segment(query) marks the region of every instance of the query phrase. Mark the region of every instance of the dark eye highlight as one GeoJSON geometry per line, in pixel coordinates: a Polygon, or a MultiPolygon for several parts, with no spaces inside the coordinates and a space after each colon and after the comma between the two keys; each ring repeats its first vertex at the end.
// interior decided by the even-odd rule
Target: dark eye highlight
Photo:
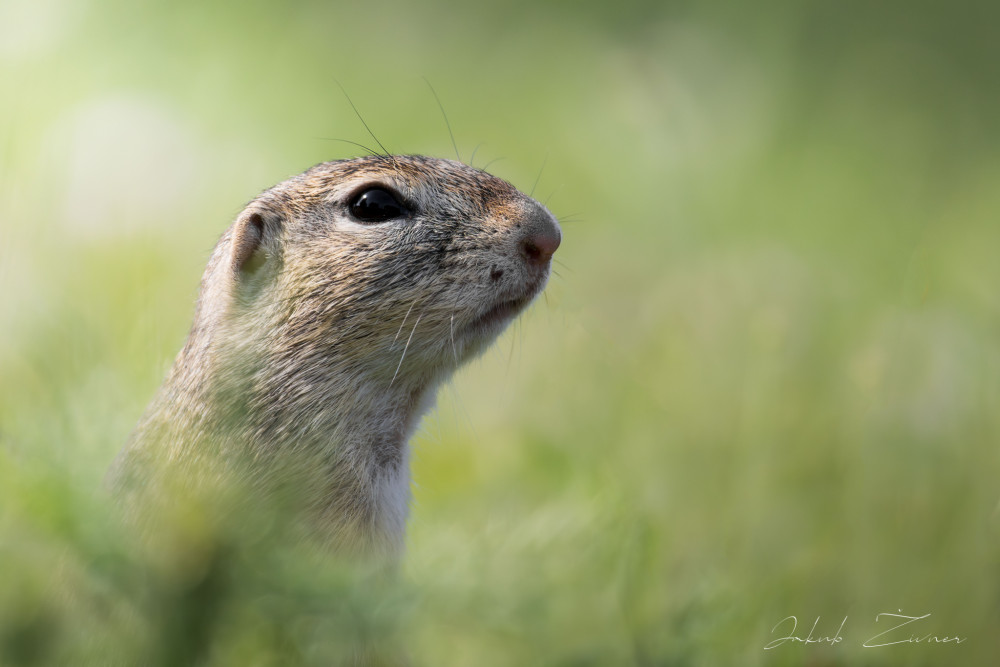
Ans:
{"type": "Polygon", "coordinates": [[[373,187],[362,192],[354,197],[349,206],[350,213],[359,221],[365,223],[379,223],[405,216],[409,211],[392,192],[380,187],[373,187]]]}

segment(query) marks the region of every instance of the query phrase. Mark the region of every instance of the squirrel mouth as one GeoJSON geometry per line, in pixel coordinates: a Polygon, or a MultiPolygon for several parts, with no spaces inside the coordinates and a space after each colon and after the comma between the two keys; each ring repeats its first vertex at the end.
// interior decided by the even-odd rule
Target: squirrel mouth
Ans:
{"type": "Polygon", "coordinates": [[[518,315],[534,298],[540,290],[541,283],[528,285],[523,294],[515,298],[500,301],[478,316],[466,327],[467,331],[483,334],[488,334],[504,327],[518,315]]]}
{"type": "Polygon", "coordinates": [[[525,296],[520,298],[504,301],[497,304],[481,315],[472,322],[470,326],[471,329],[478,330],[504,324],[508,321],[513,319],[530,301],[530,297],[525,296]]]}

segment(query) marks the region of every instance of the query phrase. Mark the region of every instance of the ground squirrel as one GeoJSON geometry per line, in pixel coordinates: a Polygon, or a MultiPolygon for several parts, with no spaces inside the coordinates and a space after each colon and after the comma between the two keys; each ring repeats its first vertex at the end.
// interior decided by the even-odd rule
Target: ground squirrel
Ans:
{"type": "Polygon", "coordinates": [[[154,486],[162,468],[203,473],[207,461],[241,459],[252,484],[266,490],[285,482],[303,491],[324,540],[339,551],[397,557],[402,547],[410,494],[409,440],[421,417],[433,404],[437,388],[462,364],[483,351],[544,288],[562,231],[546,207],[495,176],[455,161],[418,156],[374,155],[320,164],[269,189],[248,204],[218,242],[203,276],[191,331],[170,372],[110,471],[110,486],[120,494],[154,486]]]}

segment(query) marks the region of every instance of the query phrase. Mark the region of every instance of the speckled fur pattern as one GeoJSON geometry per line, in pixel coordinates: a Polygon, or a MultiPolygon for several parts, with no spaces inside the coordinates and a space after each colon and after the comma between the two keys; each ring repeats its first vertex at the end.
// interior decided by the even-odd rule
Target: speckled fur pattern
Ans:
{"type": "Polygon", "coordinates": [[[266,191],[250,203],[216,245],[203,277],[192,329],[168,376],[111,470],[111,485],[122,495],[151,485],[161,469],[194,470],[210,461],[209,452],[250,462],[245,474],[263,490],[285,481],[304,489],[322,539],[337,551],[397,557],[402,548],[410,495],[409,440],[421,416],[432,406],[437,388],[463,363],[483,351],[546,285],[550,263],[525,261],[522,241],[533,233],[561,234],[554,218],[543,206],[501,179],[458,162],[419,156],[373,156],[321,164],[266,191]],[[360,192],[375,185],[394,191],[411,211],[407,216],[378,224],[362,223],[351,216],[349,202],[360,192]],[[244,248],[253,248],[252,261],[246,261],[244,248]]]}

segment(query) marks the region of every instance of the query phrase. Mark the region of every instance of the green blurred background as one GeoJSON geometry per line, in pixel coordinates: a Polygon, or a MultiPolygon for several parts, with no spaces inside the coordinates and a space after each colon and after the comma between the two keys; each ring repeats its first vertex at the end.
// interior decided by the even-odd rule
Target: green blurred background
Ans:
{"type": "Polygon", "coordinates": [[[0,664],[107,664],[112,651],[126,664],[331,664],[345,635],[391,636],[416,665],[988,665],[1000,659],[1000,261],[1000,5],[989,2],[860,1],[403,3],[0,0],[0,664]],[[295,552],[274,551],[270,568],[227,559],[205,535],[151,556],[135,552],[95,488],[185,338],[200,274],[213,243],[249,198],[315,163],[360,152],[342,140],[373,143],[336,84],[341,82],[382,144],[392,151],[454,157],[448,131],[423,76],[433,84],[449,117],[460,155],[531,191],[564,220],[564,241],[547,295],[486,355],[447,386],[414,443],[415,495],[402,580],[390,593],[371,593],[295,552]],[[861,645],[889,625],[881,611],[928,617],[893,636],[966,637],[962,644],[861,645]],[[847,616],[839,644],[763,646],[791,629],[775,625],[794,614],[800,634],[833,635],[847,616]]]}

